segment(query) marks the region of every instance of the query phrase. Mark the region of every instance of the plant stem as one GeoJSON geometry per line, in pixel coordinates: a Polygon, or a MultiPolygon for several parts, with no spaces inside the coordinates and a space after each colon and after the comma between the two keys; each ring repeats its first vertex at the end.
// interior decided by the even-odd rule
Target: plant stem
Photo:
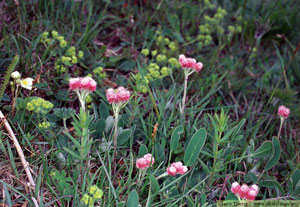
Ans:
{"type": "Polygon", "coordinates": [[[184,89],[184,93],[182,101],[182,105],[180,109],[181,114],[183,117],[184,112],[186,99],[187,91],[187,87],[188,75],[186,71],[188,70],[185,70],[185,74],[184,89]]]}
{"type": "Polygon", "coordinates": [[[118,122],[119,110],[120,106],[117,106],[115,110],[114,109],[115,114],[113,115],[115,115],[114,130],[114,134],[113,138],[114,144],[114,151],[113,166],[113,174],[115,174],[116,170],[116,165],[117,149],[117,139],[118,131],[117,133],[118,127],[118,122]]]}
{"type": "Polygon", "coordinates": [[[277,136],[279,140],[281,132],[284,121],[284,118],[282,117],[280,117],[280,126],[278,136],[277,136]]]}
{"type": "Polygon", "coordinates": [[[209,181],[209,185],[211,185],[211,183],[213,180],[215,170],[216,166],[217,153],[218,153],[219,140],[221,139],[222,133],[223,132],[219,132],[219,135],[214,144],[214,149],[213,154],[214,158],[213,163],[213,170],[209,181]]]}

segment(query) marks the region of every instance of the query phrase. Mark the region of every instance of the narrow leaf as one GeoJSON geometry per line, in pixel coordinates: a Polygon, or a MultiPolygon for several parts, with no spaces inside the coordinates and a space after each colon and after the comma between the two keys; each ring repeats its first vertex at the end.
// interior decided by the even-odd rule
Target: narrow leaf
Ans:
{"type": "Polygon", "coordinates": [[[201,150],[205,143],[207,135],[205,128],[201,128],[194,134],[189,143],[185,151],[184,159],[184,163],[188,166],[190,166],[194,164],[196,162],[201,150]]]}
{"type": "Polygon", "coordinates": [[[177,149],[179,143],[180,135],[184,132],[184,128],[183,125],[179,125],[181,126],[176,127],[173,132],[171,136],[170,146],[170,150],[173,151],[177,149]]]}

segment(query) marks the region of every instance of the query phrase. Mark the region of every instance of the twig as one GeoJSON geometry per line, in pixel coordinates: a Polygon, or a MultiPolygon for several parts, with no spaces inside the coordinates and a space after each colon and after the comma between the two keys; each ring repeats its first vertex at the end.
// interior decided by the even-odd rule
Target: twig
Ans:
{"type": "MultiPolygon", "coordinates": [[[[21,160],[23,166],[27,175],[30,185],[30,186],[34,191],[35,183],[31,174],[29,165],[25,159],[25,157],[20,145],[11,128],[9,124],[5,118],[4,120],[4,125],[10,136],[14,143],[14,145],[16,149],[21,160]]],[[[3,113],[0,110],[0,118],[3,119],[4,117],[3,113]]]]}

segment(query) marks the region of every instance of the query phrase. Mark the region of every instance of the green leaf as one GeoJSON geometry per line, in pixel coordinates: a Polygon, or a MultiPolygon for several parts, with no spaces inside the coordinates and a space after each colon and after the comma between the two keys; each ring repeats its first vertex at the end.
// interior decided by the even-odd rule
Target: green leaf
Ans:
{"type": "Polygon", "coordinates": [[[65,147],[63,147],[63,149],[74,157],[78,159],[81,159],[81,157],[71,150],[65,147]]]}
{"type": "Polygon", "coordinates": [[[105,122],[105,132],[108,133],[109,133],[109,132],[112,128],[114,124],[114,118],[112,116],[108,116],[105,122]]]}
{"type": "Polygon", "coordinates": [[[195,203],[194,203],[192,198],[189,196],[186,197],[187,202],[187,206],[190,207],[194,207],[195,205],[195,203]]]}
{"type": "Polygon", "coordinates": [[[156,194],[160,189],[159,183],[158,182],[155,177],[151,174],[150,173],[149,177],[151,184],[151,189],[153,194],[156,194]]]}
{"type": "Polygon", "coordinates": [[[272,142],[272,155],[268,162],[267,163],[264,169],[266,171],[270,169],[276,165],[280,158],[281,151],[280,146],[280,145],[279,141],[277,137],[273,137],[272,142]]]}
{"type": "Polygon", "coordinates": [[[139,158],[147,154],[148,152],[148,151],[147,147],[143,144],[141,145],[140,146],[138,156],[139,158]]]}
{"type": "Polygon", "coordinates": [[[271,188],[275,188],[279,190],[282,195],[284,195],[284,191],[281,185],[278,181],[274,180],[265,180],[260,182],[259,181],[259,186],[264,187],[271,188]]]}
{"type": "Polygon", "coordinates": [[[300,193],[300,170],[298,169],[296,169],[289,180],[288,185],[289,183],[289,193],[295,196],[299,195],[300,193]]]}
{"type": "Polygon", "coordinates": [[[226,197],[224,203],[229,203],[225,201],[232,201],[230,202],[234,201],[237,201],[238,200],[236,196],[232,193],[229,193],[226,197]]]}
{"type": "Polygon", "coordinates": [[[170,150],[173,151],[177,149],[179,143],[180,135],[184,132],[184,128],[183,125],[179,125],[181,126],[176,127],[173,132],[171,136],[170,145],[170,150]]]}
{"type": "Polygon", "coordinates": [[[158,161],[159,162],[163,162],[165,159],[165,149],[158,143],[155,144],[156,155],[157,156],[155,156],[158,161]]]}
{"type": "Polygon", "coordinates": [[[136,190],[132,190],[134,191],[131,191],[128,197],[128,200],[126,206],[129,207],[138,207],[139,201],[138,192],[137,194],[136,190]]]}
{"type": "Polygon", "coordinates": [[[76,113],[76,111],[74,109],[70,108],[63,107],[61,108],[55,108],[53,109],[54,113],[54,115],[62,119],[68,119],[72,117],[72,115],[75,115],[76,113]]]}
{"type": "Polygon", "coordinates": [[[100,115],[101,118],[106,119],[109,115],[109,110],[106,104],[102,102],[99,107],[99,111],[100,115]]]}
{"type": "Polygon", "coordinates": [[[201,128],[194,134],[189,143],[185,151],[184,159],[184,163],[188,166],[189,166],[193,165],[196,161],[199,155],[201,150],[205,143],[207,135],[205,128],[201,128]]]}
{"type": "Polygon", "coordinates": [[[220,141],[220,143],[227,141],[230,136],[234,131],[236,128],[235,126],[234,128],[230,129],[222,138],[220,141]]]}
{"type": "Polygon", "coordinates": [[[264,158],[268,156],[271,156],[272,154],[272,142],[270,141],[267,141],[263,142],[261,146],[256,150],[253,156],[255,158],[264,158]]]}
{"type": "Polygon", "coordinates": [[[117,146],[121,146],[125,144],[129,139],[131,134],[131,129],[127,129],[123,130],[121,134],[117,137],[117,146]]]}

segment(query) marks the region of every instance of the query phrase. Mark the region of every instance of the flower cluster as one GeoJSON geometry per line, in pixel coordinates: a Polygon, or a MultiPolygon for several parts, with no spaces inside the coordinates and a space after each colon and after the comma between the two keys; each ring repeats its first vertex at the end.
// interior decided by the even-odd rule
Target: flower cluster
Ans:
{"type": "Polygon", "coordinates": [[[135,83],[137,87],[136,89],[138,92],[145,93],[147,92],[147,84],[151,81],[155,81],[159,79],[162,79],[170,75],[174,68],[180,68],[180,65],[178,61],[174,56],[175,54],[177,57],[178,46],[178,42],[172,41],[167,37],[163,35],[160,31],[156,31],[157,35],[155,42],[153,50],[150,50],[150,48],[145,48],[141,50],[141,54],[145,57],[148,57],[144,59],[151,62],[146,64],[147,72],[143,77],[140,73],[133,75],[134,80],[135,78],[135,83]]]}
{"type": "Polygon", "coordinates": [[[278,111],[278,115],[281,117],[286,119],[286,117],[287,119],[290,113],[290,109],[284,106],[285,105],[280,105],[282,106],[279,106],[278,111]]]}
{"type": "Polygon", "coordinates": [[[69,88],[72,90],[77,90],[81,91],[83,90],[87,91],[92,92],[96,90],[96,85],[97,85],[95,81],[90,77],[85,77],[83,78],[71,78],[69,81],[69,88]]]}
{"type": "Polygon", "coordinates": [[[50,127],[51,125],[48,121],[44,121],[40,123],[39,122],[38,127],[42,129],[46,129],[50,127]]]}
{"type": "Polygon", "coordinates": [[[138,159],[137,159],[136,163],[136,167],[143,170],[144,169],[148,168],[149,166],[150,168],[150,164],[153,165],[155,161],[154,162],[154,157],[149,153],[147,154],[142,157],[138,159]]]}
{"type": "Polygon", "coordinates": [[[166,66],[162,67],[159,66],[159,65],[155,63],[151,63],[150,65],[149,63],[148,69],[149,73],[147,74],[147,78],[150,80],[160,79],[165,77],[169,75],[171,71],[171,69],[166,66]]]}
{"type": "Polygon", "coordinates": [[[53,108],[53,104],[50,102],[38,97],[39,98],[35,98],[31,100],[31,101],[27,103],[26,108],[29,111],[34,111],[36,113],[46,114],[53,108]]]}
{"type": "Polygon", "coordinates": [[[172,176],[176,176],[174,175],[178,174],[182,175],[188,171],[188,170],[187,166],[183,165],[183,163],[181,162],[176,162],[172,163],[170,167],[167,168],[167,173],[172,176]]]}
{"type": "Polygon", "coordinates": [[[90,186],[88,189],[89,194],[84,194],[81,200],[81,202],[85,205],[90,206],[94,206],[94,202],[100,199],[103,195],[103,191],[100,189],[99,189],[97,185],[92,185],[94,186],[90,186]]]}
{"type": "Polygon", "coordinates": [[[103,67],[98,67],[94,69],[93,68],[93,73],[100,78],[106,78],[107,75],[106,74],[104,70],[103,72],[103,67]]]}
{"type": "Polygon", "coordinates": [[[243,184],[241,187],[239,184],[240,183],[234,182],[231,187],[231,191],[237,196],[243,199],[249,200],[253,201],[257,195],[259,191],[259,187],[256,185],[255,184],[249,187],[247,184],[243,184]]]}
{"type": "Polygon", "coordinates": [[[109,103],[112,104],[122,103],[127,102],[130,98],[130,92],[126,89],[123,87],[118,87],[117,89],[113,89],[111,88],[106,91],[106,97],[109,103]]]}
{"type": "MultiPolygon", "coordinates": [[[[83,52],[79,50],[80,51],[76,52],[76,48],[73,46],[67,48],[68,44],[66,40],[65,40],[63,36],[59,35],[57,31],[52,31],[51,33],[47,32],[43,32],[40,41],[45,44],[48,48],[57,42],[58,42],[60,48],[64,50],[65,52],[66,53],[62,54],[61,58],[56,60],[55,65],[55,69],[60,72],[66,72],[67,68],[77,63],[79,59],[83,58],[84,54],[83,52]]],[[[52,54],[56,54],[54,53],[52,52],[52,54]]]]}
{"type": "Polygon", "coordinates": [[[182,68],[185,69],[192,69],[196,71],[197,72],[198,72],[203,68],[203,64],[200,62],[197,63],[195,59],[191,58],[187,58],[185,55],[181,54],[179,57],[179,63],[180,63],[182,68]]]}

